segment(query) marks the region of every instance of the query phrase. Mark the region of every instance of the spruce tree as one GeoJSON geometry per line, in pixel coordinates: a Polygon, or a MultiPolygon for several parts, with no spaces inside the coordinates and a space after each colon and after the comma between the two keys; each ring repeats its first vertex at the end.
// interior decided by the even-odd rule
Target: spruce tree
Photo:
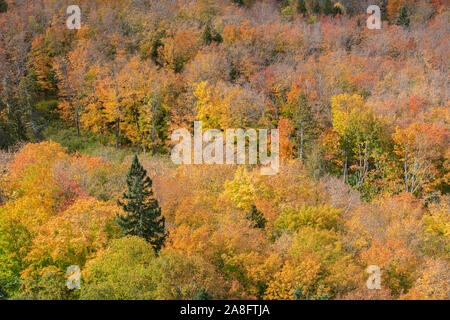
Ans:
{"type": "Polygon", "coordinates": [[[315,0],[312,5],[312,10],[314,14],[320,14],[321,12],[321,7],[319,1],[315,0]]]}
{"type": "Polygon", "coordinates": [[[206,24],[205,28],[202,35],[202,39],[204,44],[209,45],[213,40],[213,36],[210,24],[206,24]]]}
{"type": "Polygon", "coordinates": [[[210,24],[206,24],[206,25],[202,35],[202,39],[204,44],[208,45],[212,43],[213,41],[219,43],[221,43],[223,40],[222,36],[212,28],[210,24]]]}
{"type": "Polygon", "coordinates": [[[307,10],[306,5],[304,0],[298,0],[297,3],[297,12],[301,14],[306,14],[307,12],[307,10]]]}
{"type": "Polygon", "coordinates": [[[8,11],[7,10],[7,8],[8,6],[5,0],[0,0],[0,13],[8,11]]]}
{"type": "Polygon", "coordinates": [[[165,231],[165,219],[161,215],[161,209],[158,204],[157,200],[153,197],[152,182],[148,176],[146,171],[139,162],[137,156],[135,155],[126,179],[128,190],[123,195],[123,201],[118,200],[118,204],[123,207],[123,210],[128,214],[124,215],[117,215],[116,221],[121,230],[123,235],[132,235],[141,237],[147,240],[152,245],[156,252],[160,250],[167,235],[165,231]]]}
{"type": "Polygon", "coordinates": [[[400,13],[398,18],[396,24],[402,26],[400,25],[409,26],[410,22],[410,20],[408,16],[408,12],[406,7],[404,6],[403,6],[400,11],[400,13]]]}
{"type": "Polygon", "coordinates": [[[213,298],[206,290],[205,288],[201,288],[201,289],[198,294],[194,297],[194,300],[212,300],[213,298]]]}
{"type": "Polygon", "coordinates": [[[323,11],[325,15],[332,15],[334,14],[333,5],[331,1],[332,0],[325,0],[323,7],[323,11]]]}
{"type": "Polygon", "coordinates": [[[322,288],[319,288],[317,293],[315,294],[311,293],[309,289],[304,289],[302,285],[301,285],[297,287],[293,293],[294,300],[329,300],[329,298],[328,294],[324,292],[322,288]]]}
{"type": "Polygon", "coordinates": [[[257,209],[255,205],[252,205],[250,212],[246,215],[246,218],[249,220],[254,222],[255,223],[255,227],[258,228],[264,229],[267,221],[264,217],[262,213],[259,211],[257,209]]]}
{"type": "Polygon", "coordinates": [[[1,286],[0,287],[0,300],[6,300],[7,298],[7,293],[3,290],[1,286]]]}
{"type": "Polygon", "coordinates": [[[383,0],[382,2],[381,0],[380,6],[381,16],[381,20],[386,21],[388,20],[387,4],[387,0],[383,0]]]}

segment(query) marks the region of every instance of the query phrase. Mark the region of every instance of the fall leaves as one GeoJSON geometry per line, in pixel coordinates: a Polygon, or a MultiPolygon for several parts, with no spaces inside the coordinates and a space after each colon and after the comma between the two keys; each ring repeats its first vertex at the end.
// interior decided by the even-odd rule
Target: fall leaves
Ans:
{"type": "MultiPolygon", "coordinates": [[[[409,193],[379,196],[370,202],[363,202],[354,196],[348,186],[336,179],[310,180],[301,164],[295,161],[285,162],[276,176],[260,176],[257,170],[249,170],[243,166],[183,166],[171,168],[163,164],[165,175],[153,176],[155,191],[170,233],[165,245],[157,257],[149,244],[135,236],[118,239],[119,233],[113,217],[122,210],[114,202],[120,192],[108,181],[122,181],[106,171],[123,167],[121,175],[126,176],[127,163],[109,163],[93,157],[67,154],[65,149],[53,142],[25,145],[8,164],[8,173],[2,184],[6,187],[7,200],[0,210],[0,282],[9,294],[24,297],[60,299],[192,299],[203,287],[216,298],[261,299],[293,299],[298,296],[306,299],[359,298],[441,298],[448,294],[443,276],[438,270],[444,270],[448,247],[448,204],[444,197],[442,203],[425,207],[409,193]],[[365,289],[365,266],[375,264],[381,268],[383,291],[374,296],[365,289]],[[80,265],[84,282],[80,292],[69,292],[63,285],[65,269],[72,264],[80,265]],[[105,189],[99,192],[98,187],[89,187],[92,178],[105,180],[105,189]],[[430,290],[431,286],[439,286],[439,291],[430,290]],[[265,223],[257,224],[256,217],[265,223]]],[[[143,164],[152,172],[161,172],[160,164],[143,159],[143,164]]]]}
{"type": "Polygon", "coordinates": [[[45,141],[26,144],[16,153],[0,154],[0,288],[12,297],[69,299],[193,299],[202,287],[215,298],[270,299],[401,298],[448,299],[449,178],[448,33],[448,9],[439,1],[388,0],[383,12],[383,28],[376,31],[364,28],[365,11],[340,6],[330,7],[331,1],[285,1],[245,1],[245,7],[222,1],[84,1],[82,29],[69,31],[63,27],[64,5],[57,1],[16,1],[0,17],[0,147],[5,149],[21,141],[45,141]],[[251,166],[174,166],[165,159],[172,146],[167,136],[177,128],[191,128],[194,120],[202,120],[205,129],[258,128],[279,129],[281,166],[278,176],[263,177],[251,166]],[[123,191],[129,159],[109,150],[101,158],[69,152],[63,146],[51,141],[45,127],[73,126],[80,146],[83,138],[98,141],[92,149],[115,145],[124,153],[137,152],[154,181],[155,193],[171,234],[158,256],[146,243],[135,237],[119,238],[112,218],[121,210],[115,203],[123,191]],[[68,292],[64,286],[64,271],[71,263],[81,266],[84,281],[81,292],[68,292]],[[374,264],[381,268],[383,289],[375,294],[365,288],[365,266],[374,264]]]}

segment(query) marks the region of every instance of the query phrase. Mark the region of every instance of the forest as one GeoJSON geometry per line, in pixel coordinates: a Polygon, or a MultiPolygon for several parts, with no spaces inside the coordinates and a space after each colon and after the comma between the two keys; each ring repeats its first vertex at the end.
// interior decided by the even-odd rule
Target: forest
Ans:
{"type": "Polygon", "coordinates": [[[227,299],[308,300],[450,300],[450,200],[449,95],[450,13],[448,0],[0,0],[0,299],[39,300],[190,300],[227,299]],[[179,128],[194,131],[194,121],[201,121],[206,129],[279,129],[279,173],[261,176],[259,164],[175,164],[171,161],[172,133],[179,128]],[[378,4],[381,14],[381,29],[368,29],[368,6],[378,4]],[[381,287],[374,289],[368,285],[368,266],[377,266],[381,272],[381,287]],[[69,5],[80,6],[80,29],[68,28],[69,5]],[[67,271],[76,265],[76,274],[67,271]]]}

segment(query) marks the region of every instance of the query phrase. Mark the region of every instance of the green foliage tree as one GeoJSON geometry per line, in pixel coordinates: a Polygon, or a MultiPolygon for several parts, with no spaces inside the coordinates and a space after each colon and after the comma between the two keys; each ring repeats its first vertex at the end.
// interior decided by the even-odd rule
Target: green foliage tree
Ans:
{"type": "Polygon", "coordinates": [[[206,290],[205,288],[201,288],[198,294],[197,295],[194,299],[195,300],[212,300],[213,298],[206,290]]]}
{"type": "Polygon", "coordinates": [[[152,264],[156,258],[155,253],[151,245],[141,238],[134,236],[127,236],[122,238],[114,240],[106,251],[88,263],[83,271],[83,279],[85,282],[81,287],[80,299],[124,299],[128,300],[135,299],[158,299],[155,292],[156,286],[155,282],[152,276],[152,264]]]}
{"type": "Polygon", "coordinates": [[[334,13],[333,2],[332,4],[331,0],[325,0],[323,7],[323,13],[326,15],[333,15],[334,13]]]}
{"type": "Polygon", "coordinates": [[[161,215],[161,209],[158,204],[157,200],[153,197],[152,182],[148,176],[146,171],[139,162],[136,154],[127,176],[127,181],[128,191],[123,194],[123,201],[119,200],[118,204],[122,206],[124,210],[127,214],[122,216],[118,215],[116,218],[117,223],[122,231],[123,235],[133,235],[141,237],[151,243],[156,252],[159,252],[167,235],[165,231],[165,219],[161,215]]]}
{"type": "Polygon", "coordinates": [[[300,285],[296,289],[293,294],[295,300],[328,300],[329,296],[321,290],[319,289],[317,293],[316,294],[312,293],[307,289],[300,285]]]}
{"type": "Polygon", "coordinates": [[[1,286],[0,287],[0,300],[5,300],[7,297],[7,295],[5,291],[3,290],[1,286]]]}
{"type": "Polygon", "coordinates": [[[206,25],[202,35],[202,39],[204,44],[208,45],[212,43],[213,42],[217,42],[219,43],[223,41],[222,36],[212,28],[210,24],[206,24],[206,25]]]}
{"type": "Polygon", "coordinates": [[[406,7],[404,6],[403,6],[400,11],[400,13],[397,20],[396,24],[400,26],[409,26],[410,22],[408,11],[406,7]]]}
{"type": "Polygon", "coordinates": [[[254,222],[255,223],[255,227],[258,228],[264,229],[267,221],[264,217],[262,213],[258,210],[257,209],[255,205],[252,205],[249,213],[247,213],[246,218],[249,220],[254,222]]]}
{"type": "Polygon", "coordinates": [[[8,7],[8,6],[5,0],[0,0],[0,13],[6,12],[8,7]]]}
{"type": "Polygon", "coordinates": [[[312,5],[312,12],[315,14],[320,14],[322,10],[321,6],[320,5],[319,1],[315,0],[312,5]]]}
{"type": "Polygon", "coordinates": [[[303,14],[307,13],[307,11],[306,4],[304,0],[298,0],[297,3],[297,12],[301,14],[303,14]]]}

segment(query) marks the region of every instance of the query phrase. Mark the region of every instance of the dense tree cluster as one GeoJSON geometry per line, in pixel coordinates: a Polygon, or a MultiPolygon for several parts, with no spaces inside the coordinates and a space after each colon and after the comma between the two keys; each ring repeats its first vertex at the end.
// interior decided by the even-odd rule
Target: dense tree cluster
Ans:
{"type": "MultiPolygon", "coordinates": [[[[142,203],[159,203],[160,209],[133,210],[135,216],[118,225],[116,216],[130,216],[116,201],[124,190],[130,196],[130,173],[136,171],[136,161],[129,155],[122,161],[107,162],[98,157],[67,153],[67,149],[54,142],[43,142],[39,144],[28,144],[8,159],[6,175],[0,180],[5,200],[0,209],[0,287],[11,298],[66,299],[231,299],[383,299],[387,298],[418,299],[448,299],[449,195],[441,197],[440,203],[426,204],[409,192],[378,195],[369,203],[339,178],[328,176],[313,180],[303,165],[297,160],[286,161],[277,176],[262,176],[256,168],[237,166],[183,165],[176,168],[167,160],[142,155],[140,161],[151,177],[156,198],[148,197],[142,203]],[[71,265],[79,265],[82,271],[82,290],[68,290],[65,286],[66,269],[71,265]],[[365,282],[368,276],[365,271],[368,265],[378,265],[382,271],[382,290],[367,290],[365,282]],[[165,218],[165,231],[160,229],[159,210],[165,218]]],[[[131,186],[142,185],[142,180],[136,180],[131,186]]]]}
{"type": "Polygon", "coordinates": [[[81,30],[66,28],[67,2],[54,0],[0,0],[0,150],[0,198],[0,298],[75,299],[237,299],[384,299],[449,299],[449,188],[448,9],[442,0],[376,0],[382,10],[383,28],[371,30],[366,27],[368,1],[344,0],[223,1],[207,0],[154,1],[142,0],[103,0],[73,1],[81,7],[81,30]],[[194,120],[201,120],[205,129],[249,128],[280,129],[281,172],[273,176],[260,176],[256,166],[173,166],[166,158],[172,148],[170,134],[180,127],[192,130],[194,120]],[[81,266],[83,281],[81,290],[70,291],[65,286],[65,272],[69,265],[81,266]],[[368,290],[365,285],[367,265],[378,265],[382,271],[382,290],[368,290]],[[71,133],[69,149],[49,139],[54,128],[71,133]],[[86,140],[97,140],[93,156],[77,152],[86,140]],[[127,150],[140,153],[140,163],[125,155],[127,150]],[[144,223],[136,230],[136,220],[144,223]]]}

